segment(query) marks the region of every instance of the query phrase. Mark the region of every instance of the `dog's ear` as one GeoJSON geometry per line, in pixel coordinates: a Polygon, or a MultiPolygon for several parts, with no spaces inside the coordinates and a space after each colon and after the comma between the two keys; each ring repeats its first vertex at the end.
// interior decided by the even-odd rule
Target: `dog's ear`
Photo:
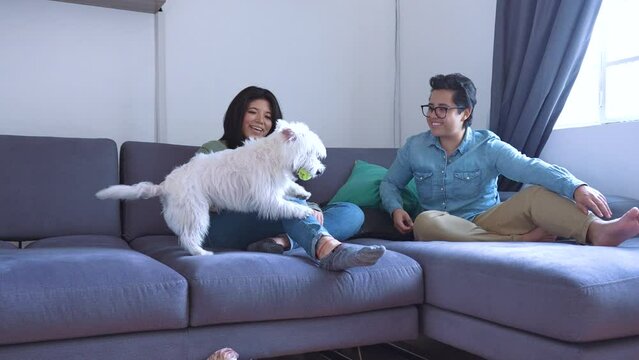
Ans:
{"type": "Polygon", "coordinates": [[[276,131],[280,131],[285,128],[289,127],[289,123],[283,119],[278,119],[276,125],[276,131]]]}
{"type": "Polygon", "coordinates": [[[297,137],[296,136],[295,132],[290,128],[283,128],[281,132],[284,137],[285,141],[295,141],[297,137]]]}

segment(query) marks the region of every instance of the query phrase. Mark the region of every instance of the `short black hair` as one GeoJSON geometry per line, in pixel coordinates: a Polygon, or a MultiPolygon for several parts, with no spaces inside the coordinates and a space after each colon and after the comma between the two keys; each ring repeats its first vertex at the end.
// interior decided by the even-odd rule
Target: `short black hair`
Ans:
{"type": "Polygon", "coordinates": [[[271,110],[272,126],[267,135],[272,133],[275,129],[278,120],[282,118],[282,113],[278,102],[274,94],[270,90],[254,86],[249,86],[238,93],[230,103],[224,117],[224,133],[220,139],[223,140],[228,148],[233,149],[243,145],[243,143],[246,138],[243,133],[242,128],[244,116],[247,110],[249,103],[255,100],[262,99],[269,102],[271,110]]]}
{"type": "MultiPolygon", "coordinates": [[[[434,90],[453,90],[453,100],[456,105],[465,109],[470,107],[471,113],[464,123],[464,127],[469,127],[472,123],[472,116],[476,102],[476,88],[473,82],[467,77],[459,73],[445,75],[441,74],[433,76],[430,80],[431,91],[434,90]]],[[[458,112],[462,112],[461,108],[458,112]]]]}

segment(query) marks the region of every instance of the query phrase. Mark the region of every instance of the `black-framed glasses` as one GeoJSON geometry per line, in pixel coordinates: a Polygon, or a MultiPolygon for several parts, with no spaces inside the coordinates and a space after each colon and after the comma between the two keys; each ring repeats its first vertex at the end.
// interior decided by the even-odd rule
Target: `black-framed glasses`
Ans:
{"type": "Polygon", "coordinates": [[[427,105],[421,105],[422,114],[426,117],[430,114],[434,113],[437,118],[442,119],[446,117],[447,115],[448,110],[453,109],[463,109],[466,107],[455,106],[457,107],[439,106],[434,106],[429,104],[427,105]]]}

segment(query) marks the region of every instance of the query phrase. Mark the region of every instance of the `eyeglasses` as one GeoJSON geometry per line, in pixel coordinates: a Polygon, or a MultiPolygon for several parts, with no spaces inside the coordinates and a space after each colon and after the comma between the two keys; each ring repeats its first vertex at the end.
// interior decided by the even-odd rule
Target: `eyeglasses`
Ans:
{"type": "Polygon", "coordinates": [[[442,119],[446,117],[447,115],[448,110],[453,109],[463,109],[466,107],[455,106],[457,107],[438,106],[434,106],[429,104],[427,105],[421,105],[422,114],[427,118],[429,114],[434,113],[437,118],[442,119]]]}

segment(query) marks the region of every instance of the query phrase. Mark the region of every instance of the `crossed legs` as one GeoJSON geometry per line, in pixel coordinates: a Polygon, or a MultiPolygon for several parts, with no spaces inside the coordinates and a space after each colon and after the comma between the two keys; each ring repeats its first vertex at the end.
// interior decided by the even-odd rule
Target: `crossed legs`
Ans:
{"type": "Polygon", "coordinates": [[[589,243],[595,245],[616,246],[627,239],[639,234],[639,209],[633,208],[618,219],[607,221],[599,219],[591,213],[583,214],[572,201],[538,186],[530,186],[506,201],[477,216],[473,222],[439,211],[426,211],[420,214],[415,221],[414,230],[415,238],[421,240],[474,241],[552,241],[558,236],[574,238],[581,243],[589,243]]]}

